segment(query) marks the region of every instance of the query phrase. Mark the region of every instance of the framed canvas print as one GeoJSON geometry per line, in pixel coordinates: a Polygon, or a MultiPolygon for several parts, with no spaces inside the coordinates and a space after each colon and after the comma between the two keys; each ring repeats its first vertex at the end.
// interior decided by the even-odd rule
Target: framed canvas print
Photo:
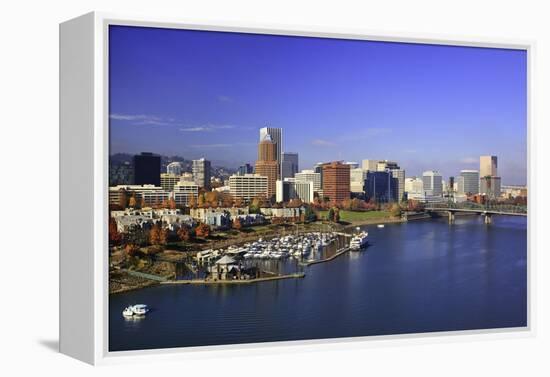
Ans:
{"type": "Polygon", "coordinates": [[[458,39],[435,40],[405,35],[380,35],[342,30],[255,28],[239,25],[202,25],[92,13],[60,24],[60,166],[61,170],[60,351],[93,364],[126,356],[245,347],[312,344],[322,342],[382,339],[395,341],[412,336],[507,333],[531,332],[528,228],[529,148],[529,70],[532,47],[530,43],[458,39]]]}

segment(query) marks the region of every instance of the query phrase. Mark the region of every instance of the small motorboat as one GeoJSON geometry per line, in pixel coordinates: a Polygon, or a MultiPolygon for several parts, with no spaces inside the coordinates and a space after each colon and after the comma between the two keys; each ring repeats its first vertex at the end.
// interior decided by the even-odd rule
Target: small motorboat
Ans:
{"type": "Polygon", "coordinates": [[[132,307],[132,308],[134,315],[145,315],[149,310],[149,308],[144,304],[137,304],[132,307]]]}
{"type": "Polygon", "coordinates": [[[122,315],[125,317],[132,317],[134,314],[133,309],[132,311],[132,306],[128,306],[123,310],[122,315]]]}
{"type": "Polygon", "coordinates": [[[377,227],[380,228],[384,228],[384,224],[378,224],[377,227]]]}

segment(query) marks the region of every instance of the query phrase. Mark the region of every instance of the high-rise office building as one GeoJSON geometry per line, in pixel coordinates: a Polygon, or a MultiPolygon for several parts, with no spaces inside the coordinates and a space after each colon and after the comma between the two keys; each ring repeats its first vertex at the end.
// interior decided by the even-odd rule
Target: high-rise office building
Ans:
{"type": "Polygon", "coordinates": [[[204,187],[206,189],[210,189],[211,177],[211,163],[207,160],[203,158],[192,161],[192,169],[194,182],[200,187],[204,187]]]}
{"type": "Polygon", "coordinates": [[[317,192],[321,191],[322,187],[321,178],[321,173],[317,172],[313,170],[303,170],[299,173],[295,173],[295,180],[298,182],[312,182],[313,188],[314,191],[317,192]]]}
{"type": "Polygon", "coordinates": [[[397,179],[397,196],[396,201],[400,202],[404,197],[405,187],[405,170],[400,168],[396,165],[390,165],[393,166],[397,166],[396,168],[390,168],[387,170],[391,173],[392,177],[397,179]]]}
{"type": "Polygon", "coordinates": [[[279,172],[278,173],[278,177],[282,176],[281,168],[282,162],[283,140],[283,129],[281,128],[267,127],[260,128],[260,143],[265,139],[268,134],[271,139],[276,145],[276,157],[275,159],[278,165],[279,172]]]}
{"type": "Polygon", "coordinates": [[[254,171],[254,167],[250,164],[246,163],[246,164],[239,166],[237,173],[239,175],[252,174],[254,171]]]}
{"type": "Polygon", "coordinates": [[[368,171],[366,180],[365,181],[365,195],[367,200],[374,200],[379,203],[393,202],[397,201],[398,193],[398,179],[393,177],[390,171],[386,170],[387,171],[368,171]]]}
{"type": "Polygon", "coordinates": [[[147,152],[142,152],[141,154],[135,155],[133,159],[134,171],[134,185],[149,185],[160,186],[161,159],[159,155],[147,152]]]}
{"type": "Polygon", "coordinates": [[[175,161],[177,162],[172,162],[167,165],[167,174],[171,174],[176,175],[178,176],[182,174],[183,168],[181,162],[179,162],[175,161]]]}
{"type": "Polygon", "coordinates": [[[422,178],[423,182],[423,189],[426,196],[442,196],[443,191],[442,182],[442,177],[440,173],[436,171],[425,171],[422,178]]]}
{"type": "Polygon", "coordinates": [[[313,202],[314,196],[313,186],[313,182],[303,182],[297,181],[292,178],[287,178],[283,180],[278,180],[276,183],[276,202],[287,202],[293,199],[300,199],[302,202],[309,203],[313,202]]]}
{"type": "Polygon", "coordinates": [[[491,199],[496,199],[500,197],[501,193],[501,178],[496,176],[485,176],[480,178],[480,193],[487,196],[491,199]]]}
{"type": "Polygon", "coordinates": [[[497,156],[480,156],[480,167],[479,174],[480,178],[488,176],[498,176],[497,170],[498,166],[497,160],[497,156]]]}
{"type": "Polygon", "coordinates": [[[279,167],[276,159],[277,149],[277,144],[272,140],[270,135],[266,134],[262,141],[258,145],[258,159],[255,166],[255,173],[259,175],[267,177],[268,181],[268,190],[267,195],[270,199],[276,192],[276,182],[279,176],[279,167]]]}
{"type": "Polygon", "coordinates": [[[378,171],[382,171],[391,170],[400,169],[400,168],[396,162],[387,160],[380,160],[382,161],[378,161],[376,165],[376,170],[378,171]]]}
{"type": "Polygon", "coordinates": [[[282,152],[281,173],[281,179],[288,178],[293,178],[299,170],[298,161],[298,153],[286,152],[282,152]]]}
{"type": "Polygon", "coordinates": [[[479,193],[480,177],[478,170],[461,170],[460,175],[463,178],[462,187],[461,186],[462,192],[459,191],[460,194],[475,195],[479,193]]]}
{"type": "Polygon", "coordinates": [[[229,177],[229,186],[231,195],[235,198],[240,198],[246,200],[252,200],[258,197],[266,197],[268,193],[268,177],[256,174],[247,174],[243,175],[233,175],[229,177]]]}
{"type": "Polygon", "coordinates": [[[177,205],[183,205],[188,206],[193,198],[196,204],[198,200],[198,196],[199,186],[195,182],[191,181],[179,181],[173,188],[173,197],[177,205]]]}
{"type": "Polygon", "coordinates": [[[346,199],[350,199],[350,165],[347,165],[341,162],[335,161],[336,162],[325,163],[323,166],[323,178],[322,187],[324,196],[329,198],[329,200],[336,202],[341,202],[346,199]]]}
{"type": "Polygon", "coordinates": [[[354,193],[360,193],[364,192],[365,179],[366,179],[367,172],[368,171],[361,168],[350,169],[350,191],[354,193]]]}
{"type": "Polygon", "coordinates": [[[420,178],[415,177],[405,178],[404,189],[407,194],[407,198],[410,199],[415,199],[424,196],[423,182],[424,181],[420,178]]]}
{"type": "Polygon", "coordinates": [[[120,163],[109,163],[109,186],[126,185],[132,185],[134,181],[134,170],[132,164],[129,162],[124,162],[120,163]]]}
{"type": "Polygon", "coordinates": [[[379,160],[365,159],[367,160],[362,160],[362,167],[364,170],[371,171],[377,171],[377,168],[379,160]]]}

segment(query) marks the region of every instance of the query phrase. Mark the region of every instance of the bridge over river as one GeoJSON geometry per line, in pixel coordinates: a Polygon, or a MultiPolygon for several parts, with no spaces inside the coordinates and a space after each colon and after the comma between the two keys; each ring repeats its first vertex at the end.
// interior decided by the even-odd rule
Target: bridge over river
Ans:
{"type": "Polygon", "coordinates": [[[520,216],[527,216],[527,206],[504,204],[479,204],[471,202],[453,203],[455,202],[448,202],[444,203],[429,203],[425,205],[424,210],[429,213],[446,212],[448,215],[450,223],[454,222],[455,213],[474,213],[483,215],[485,218],[485,223],[489,225],[492,221],[492,216],[495,215],[520,216]]]}

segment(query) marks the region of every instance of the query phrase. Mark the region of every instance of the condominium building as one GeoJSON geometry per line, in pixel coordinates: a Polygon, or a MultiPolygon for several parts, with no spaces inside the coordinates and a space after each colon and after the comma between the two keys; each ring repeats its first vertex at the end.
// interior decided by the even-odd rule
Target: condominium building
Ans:
{"type": "Polygon", "coordinates": [[[173,190],[173,198],[177,205],[182,206],[182,205],[189,206],[193,198],[197,204],[198,198],[199,186],[195,182],[191,181],[181,181],[174,185],[173,190]]]}
{"type": "Polygon", "coordinates": [[[211,188],[210,187],[211,175],[211,162],[202,158],[201,159],[192,161],[192,169],[194,181],[199,187],[203,187],[207,189],[211,188]]]}
{"type": "Polygon", "coordinates": [[[469,194],[474,195],[479,193],[480,183],[480,176],[479,171],[475,170],[461,170],[460,175],[463,179],[462,186],[458,188],[463,190],[458,193],[465,194],[469,194]]]}
{"type": "Polygon", "coordinates": [[[161,186],[164,190],[169,191],[173,191],[175,185],[180,181],[181,177],[182,176],[170,173],[162,173],[160,177],[161,186]]]}
{"type": "Polygon", "coordinates": [[[235,198],[240,198],[246,200],[251,200],[257,197],[267,197],[268,193],[268,177],[257,174],[247,174],[243,175],[233,175],[229,177],[229,186],[231,195],[235,198]]]}
{"type": "Polygon", "coordinates": [[[440,173],[436,171],[425,171],[422,178],[423,182],[423,189],[426,196],[442,196],[443,192],[442,181],[442,177],[440,173]]]}
{"type": "Polygon", "coordinates": [[[323,180],[322,187],[324,196],[329,198],[329,200],[336,202],[342,202],[342,201],[350,198],[350,166],[338,161],[323,164],[323,180]]]}
{"type": "Polygon", "coordinates": [[[120,205],[127,203],[133,197],[136,199],[136,204],[140,205],[144,200],[144,204],[148,205],[159,204],[169,199],[169,192],[164,190],[162,187],[153,185],[119,185],[117,186],[109,187],[109,204],[120,205]]]}
{"type": "Polygon", "coordinates": [[[283,181],[279,180],[276,183],[276,202],[288,202],[293,199],[300,199],[302,202],[309,203],[313,202],[314,197],[313,182],[310,181],[306,182],[297,181],[291,178],[287,178],[283,181]]]}

